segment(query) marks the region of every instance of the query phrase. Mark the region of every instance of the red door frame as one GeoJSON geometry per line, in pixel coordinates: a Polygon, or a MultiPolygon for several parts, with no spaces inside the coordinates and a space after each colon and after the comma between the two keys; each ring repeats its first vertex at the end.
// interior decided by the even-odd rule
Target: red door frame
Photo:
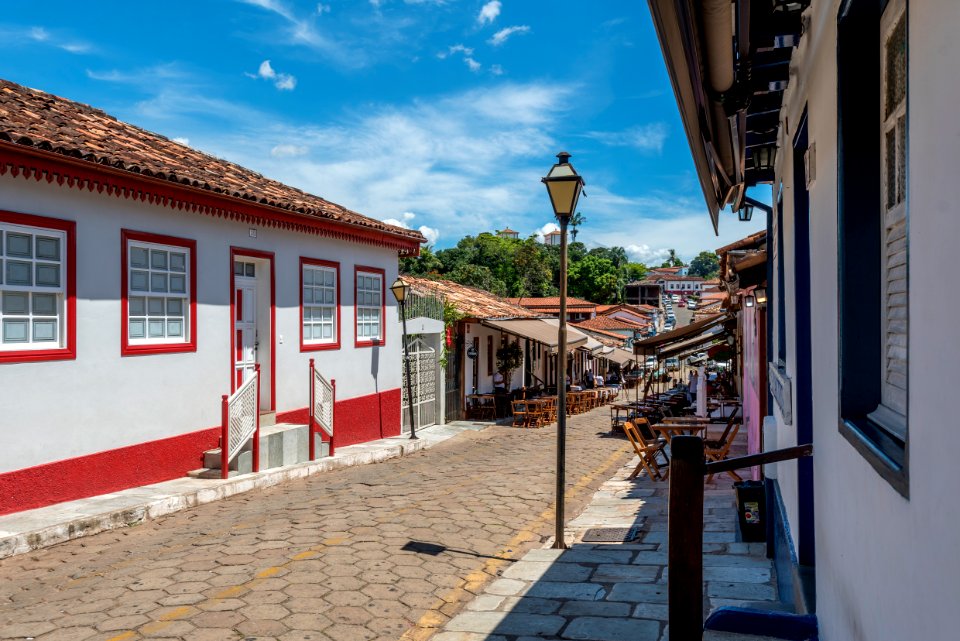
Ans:
{"type": "Polygon", "coordinates": [[[235,298],[236,294],[235,285],[234,262],[237,257],[244,257],[268,260],[270,268],[270,341],[271,345],[270,364],[271,380],[270,389],[271,401],[270,406],[272,411],[277,411],[276,386],[276,299],[275,286],[276,279],[275,268],[275,253],[231,246],[229,267],[230,281],[230,327],[229,331],[230,341],[230,389],[232,394],[236,389],[236,381],[235,370],[236,356],[235,351],[236,347],[235,330],[235,298]]]}

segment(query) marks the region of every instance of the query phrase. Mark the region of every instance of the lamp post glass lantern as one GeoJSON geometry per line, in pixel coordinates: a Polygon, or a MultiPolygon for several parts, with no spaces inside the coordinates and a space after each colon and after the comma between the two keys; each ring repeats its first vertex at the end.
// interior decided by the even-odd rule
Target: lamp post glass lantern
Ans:
{"type": "Polygon", "coordinates": [[[750,308],[754,307],[755,303],[755,297],[751,294],[747,294],[744,299],[745,307],[750,308]]]}
{"type": "Polygon", "coordinates": [[[744,204],[742,208],[738,212],[738,217],[741,222],[747,222],[751,221],[753,213],[753,205],[749,204],[744,204]]]}
{"type": "Polygon", "coordinates": [[[546,177],[541,179],[546,186],[554,213],[560,225],[560,261],[559,290],[560,306],[558,340],[557,397],[557,461],[556,484],[556,507],[555,511],[556,523],[554,549],[565,549],[564,533],[565,517],[564,512],[565,470],[566,393],[567,351],[567,228],[576,207],[585,182],[569,162],[570,153],[562,151],[557,154],[558,162],[552,166],[546,177]]]}
{"type": "Polygon", "coordinates": [[[761,305],[765,305],[767,302],[767,295],[766,288],[760,288],[758,287],[755,291],[755,295],[757,304],[761,305]]]}
{"type": "Polygon", "coordinates": [[[400,307],[399,312],[402,320],[405,370],[406,374],[406,387],[411,431],[410,440],[417,440],[415,421],[415,417],[414,400],[412,394],[412,388],[410,364],[409,347],[406,323],[405,306],[405,302],[410,290],[410,286],[399,276],[390,288],[400,307]]]}

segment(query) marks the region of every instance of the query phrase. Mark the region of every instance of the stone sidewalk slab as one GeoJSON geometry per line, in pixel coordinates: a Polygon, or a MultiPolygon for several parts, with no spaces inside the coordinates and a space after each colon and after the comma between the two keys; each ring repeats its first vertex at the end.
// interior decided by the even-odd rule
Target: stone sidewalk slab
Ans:
{"type": "MultiPolygon", "coordinates": [[[[668,641],[667,483],[651,481],[646,475],[630,481],[626,480],[637,461],[629,462],[599,488],[584,511],[566,525],[567,550],[533,549],[509,567],[434,637],[434,641],[524,641],[531,639],[598,641],[668,641]],[[588,529],[600,527],[635,527],[639,537],[628,543],[584,543],[581,538],[588,529]]],[[[783,609],[777,598],[775,573],[771,561],[765,557],[765,544],[737,542],[735,495],[729,478],[718,478],[706,486],[704,505],[704,617],[715,608],[731,605],[783,609]]],[[[715,641],[763,641],[764,637],[707,632],[703,638],[715,641]]]]}
{"type": "Polygon", "coordinates": [[[131,526],[163,516],[253,490],[263,489],[282,483],[337,469],[380,462],[428,449],[465,431],[480,431],[494,424],[458,421],[442,425],[432,426],[418,431],[418,440],[413,441],[404,435],[338,448],[335,456],[225,479],[195,479],[186,477],[7,515],[0,516],[0,559],[20,554],[108,530],[131,526]]]}

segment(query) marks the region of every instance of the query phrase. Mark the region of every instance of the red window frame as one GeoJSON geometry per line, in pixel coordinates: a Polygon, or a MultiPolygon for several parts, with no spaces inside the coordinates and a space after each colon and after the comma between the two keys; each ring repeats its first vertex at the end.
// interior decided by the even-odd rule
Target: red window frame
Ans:
{"type": "Polygon", "coordinates": [[[32,362],[76,359],[77,328],[76,319],[76,222],[72,221],[42,216],[0,210],[0,222],[58,231],[65,233],[66,259],[64,263],[66,284],[64,305],[65,313],[65,345],[61,348],[35,350],[20,350],[0,351],[0,363],[32,362]]]}
{"type": "Polygon", "coordinates": [[[354,317],[354,327],[355,347],[360,347],[383,346],[386,344],[386,320],[385,316],[386,304],[385,292],[386,288],[385,283],[385,270],[379,268],[359,265],[355,265],[354,270],[354,297],[353,301],[354,317]],[[381,275],[381,335],[380,339],[361,339],[358,331],[357,278],[360,272],[364,272],[381,275]]]}
{"type": "Polygon", "coordinates": [[[300,305],[300,351],[302,352],[340,349],[341,345],[342,318],[341,309],[341,271],[339,262],[316,259],[301,256],[299,264],[299,277],[300,291],[299,295],[300,305]],[[303,335],[303,268],[310,265],[334,269],[336,273],[335,286],[335,341],[327,343],[305,343],[303,335]]]}
{"type": "Polygon", "coordinates": [[[131,356],[170,353],[196,352],[197,348],[197,244],[195,240],[132,230],[121,229],[121,281],[120,285],[121,307],[121,331],[120,340],[121,356],[131,356]],[[190,273],[189,278],[190,285],[189,298],[189,341],[182,343],[147,345],[130,345],[128,334],[128,284],[129,270],[127,249],[129,241],[159,244],[180,247],[189,250],[190,273]]]}

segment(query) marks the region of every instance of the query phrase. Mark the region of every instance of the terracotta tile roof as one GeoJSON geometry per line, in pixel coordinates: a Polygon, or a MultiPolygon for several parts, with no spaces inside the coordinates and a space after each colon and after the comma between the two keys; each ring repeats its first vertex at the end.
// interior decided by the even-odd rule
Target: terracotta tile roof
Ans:
{"type": "Polygon", "coordinates": [[[610,331],[617,330],[630,330],[648,327],[650,324],[643,324],[623,319],[606,316],[600,316],[579,322],[577,326],[582,326],[589,329],[594,329],[610,331]]]}
{"type": "Polygon", "coordinates": [[[313,218],[334,221],[381,232],[419,242],[426,241],[418,231],[389,225],[303,191],[268,178],[234,163],[208,155],[160,135],[120,121],[99,109],[0,79],[0,141],[16,144],[139,175],[152,177],[313,218]]]}
{"type": "Polygon", "coordinates": [[[404,275],[403,279],[411,284],[412,288],[442,296],[462,314],[472,318],[487,319],[537,318],[542,315],[514,304],[487,291],[471,287],[446,280],[435,280],[419,277],[404,275]]]}
{"type": "Polygon", "coordinates": [[[597,335],[598,338],[602,343],[609,339],[616,339],[621,346],[627,337],[621,334],[606,330],[588,327],[582,323],[571,323],[571,325],[576,327],[582,331],[597,335]]]}
{"type": "Polygon", "coordinates": [[[674,267],[662,267],[649,269],[650,273],[667,274],[676,274],[686,266],[678,266],[674,267]]]}
{"type": "Polygon", "coordinates": [[[597,305],[597,314],[604,316],[623,310],[642,316],[648,316],[658,310],[654,306],[641,304],[637,305],[623,304],[617,304],[613,305],[597,305]]]}
{"type": "MultiPolygon", "coordinates": [[[[511,303],[531,309],[541,310],[547,308],[559,310],[560,301],[560,297],[522,297],[520,298],[507,298],[511,303]]],[[[579,308],[597,308],[596,304],[592,302],[574,297],[567,297],[567,304],[568,310],[579,308]]]]}
{"type": "Polygon", "coordinates": [[[646,279],[640,282],[640,284],[656,284],[656,282],[661,280],[666,281],[703,281],[703,277],[689,275],[687,276],[682,276],[674,274],[648,274],[646,279]]]}

